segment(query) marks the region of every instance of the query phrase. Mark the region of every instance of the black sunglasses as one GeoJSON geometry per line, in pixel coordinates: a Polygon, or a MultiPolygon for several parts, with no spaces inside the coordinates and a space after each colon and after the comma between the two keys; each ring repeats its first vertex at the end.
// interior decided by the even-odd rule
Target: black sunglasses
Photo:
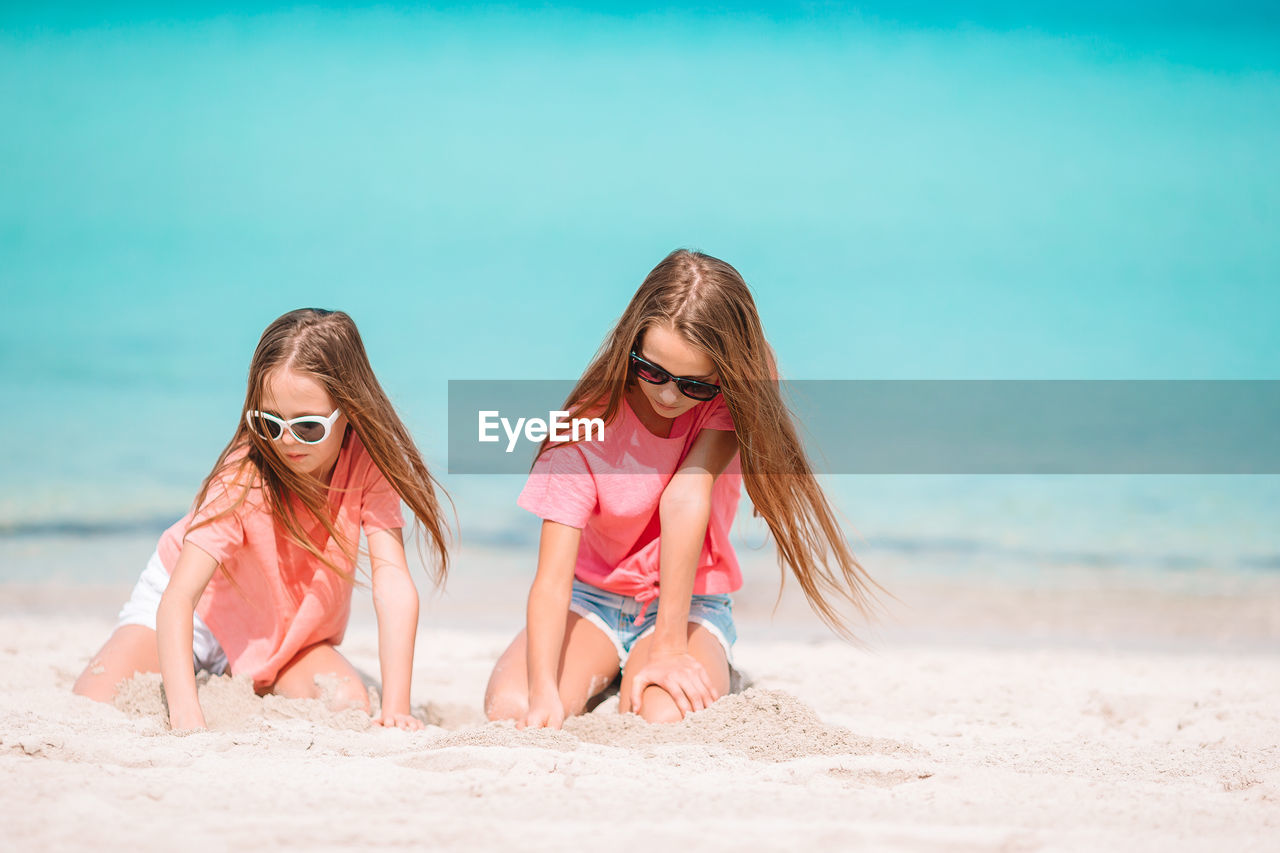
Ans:
{"type": "Polygon", "coordinates": [[[719,385],[689,378],[674,376],[659,366],[648,361],[633,351],[630,354],[631,363],[640,379],[655,385],[662,385],[674,380],[679,391],[688,398],[702,402],[712,400],[721,390],[719,385]]]}

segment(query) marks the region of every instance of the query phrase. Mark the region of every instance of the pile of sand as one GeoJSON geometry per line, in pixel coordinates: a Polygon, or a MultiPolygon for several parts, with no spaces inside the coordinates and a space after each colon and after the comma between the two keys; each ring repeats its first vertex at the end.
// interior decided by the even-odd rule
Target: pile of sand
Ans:
{"type": "Polygon", "coordinates": [[[643,751],[669,744],[699,744],[711,749],[718,748],[756,761],[779,762],[816,755],[909,754],[916,752],[912,747],[892,740],[859,736],[845,728],[823,723],[813,709],[787,692],[752,687],[742,693],[725,697],[706,710],[689,716],[680,723],[668,725],[649,725],[634,714],[597,713],[571,719],[565,722],[565,730],[585,742],[643,751]]]}
{"type": "MultiPolygon", "coordinates": [[[[328,698],[335,686],[320,681],[321,697],[317,699],[289,699],[275,695],[259,696],[255,693],[252,680],[244,676],[211,676],[203,673],[197,680],[198,697],[208,728],[213,731],[235,731],[260,730],[264,722],[272,720],[295,719],[346,730],[362,731],[372,725],[370,716],[359,709],[330,710],[328,698]]],[[[156,673],[137,674],[119,686],[114,703],[117,708],[133,718],[152,718],[163,725],[168,726],[168,716],[161,677],[156,673]]]]}
{"type": "MultiPolygon", "coordinates": [[[[569,752],[587,743],[633,751],[653,757],[659,747],[697,746],[709,755],[730,754],[755,761],[782,762],[813,756],[860,755],[874,754],[908,756],[918,754],[917,749],[895,740],[859,736],[843,727],[824,723],[813,709],[786,691],[753,688],[728,697],[674,725],[650,725],[634,714],[619,714],[607,707],[567,720],[562,731],[517,728],[509,722],[479,723],[477,712],[455,707],[444,713],[428,705],[413,709],[433,735],[428,745],[432,750],[460,747],[528,747],[569,752]]],[[[200,675],[197,685],[200,702],[210,731],[264,731],[272,721],[297,720],[341,730],[358,731],[370,728],[370,717],[358,710],[331,711],[326,699],[289,699],[275,695],[257,696],[250,678],[200,675]]],[[[120,685],[114,706],[133,718],[144,718],[167,727],[167,713],[159,674],[139,674],[120,685]]]]}

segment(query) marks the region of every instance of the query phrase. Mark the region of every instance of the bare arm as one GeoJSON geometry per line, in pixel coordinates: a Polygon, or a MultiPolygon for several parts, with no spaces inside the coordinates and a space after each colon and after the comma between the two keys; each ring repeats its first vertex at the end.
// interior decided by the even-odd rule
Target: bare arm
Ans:
{"type": "Polygon", "coordinates": [[[564,708],[559,696],[558,671],[571,592],[574,570],[582,530],[555,522],[543,520],[537,570],[529,595],[527,610],[527,666],[529,690],[529,709],[525,725],[560,727],[564,718],[564,708]]]}
{"type": "Polygon", "coordinates": [[[193,629],[194,611],[218,564],[215,558],[191,543],[185,543],[161,599],[156,616],[158,651],[162,678],[169,709],[171,730],[204,729],[206,724],[198,701],[193,663],[193,629]]]}
{"type": "Polygon", "coordinates": [[[727,467],[738,449],[735,432],[708,429],[699,434],[686,458],[665,489],[660,500],[659,584],[661,592],[650,661],[633,682],[632,707],[639,707],[641,694],[647,684],[658,684],[669,692],[683,712],[702,709],[716,698],[705,669],[688,652],[688,620],[697,566],[709,523],[713,482],[727,467]]]}
{"type": "Polygon", "coordinates": [[[377,619],[379,656],[383,689],[381,711],[375,723],[407,729],[421,729],[424,725],[410,714],[410,699],[413,659],[419,612],[418,592],[408,569],[403,543],[402,529],[396,528],[372,532],[368,537],[371,567],[374,606],[377,619]]]}

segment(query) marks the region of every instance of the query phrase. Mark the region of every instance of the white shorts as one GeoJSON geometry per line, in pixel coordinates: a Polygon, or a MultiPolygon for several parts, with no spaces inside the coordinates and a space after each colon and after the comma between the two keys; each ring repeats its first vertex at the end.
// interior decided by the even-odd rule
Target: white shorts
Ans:
{"type": "MultiPolygon", "coordinates": [[[[133,590],[129,599],[121,609],[116,628],[127,625],[140,625],[155,630],[157,610],[163,593],[168,584],[170,577],[156,552],[152,555],[133,590]]],[[[206,670],[216,675],[220,675],[226,672],[228,664],[227,658],[221,646],[198,614],[193,613],[193,664],[196,671],[206,670]]]]}

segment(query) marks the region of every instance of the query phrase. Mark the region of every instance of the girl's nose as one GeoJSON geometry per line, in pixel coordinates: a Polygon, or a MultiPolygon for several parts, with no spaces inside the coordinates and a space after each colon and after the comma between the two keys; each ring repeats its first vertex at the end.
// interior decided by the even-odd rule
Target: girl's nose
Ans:
{"type": "Polygon", "coordinates": [[[680,394],[674,381],[665,384],[661,387],[659,396],[662,404],[673,408],[678,403],[680,394]]]}

